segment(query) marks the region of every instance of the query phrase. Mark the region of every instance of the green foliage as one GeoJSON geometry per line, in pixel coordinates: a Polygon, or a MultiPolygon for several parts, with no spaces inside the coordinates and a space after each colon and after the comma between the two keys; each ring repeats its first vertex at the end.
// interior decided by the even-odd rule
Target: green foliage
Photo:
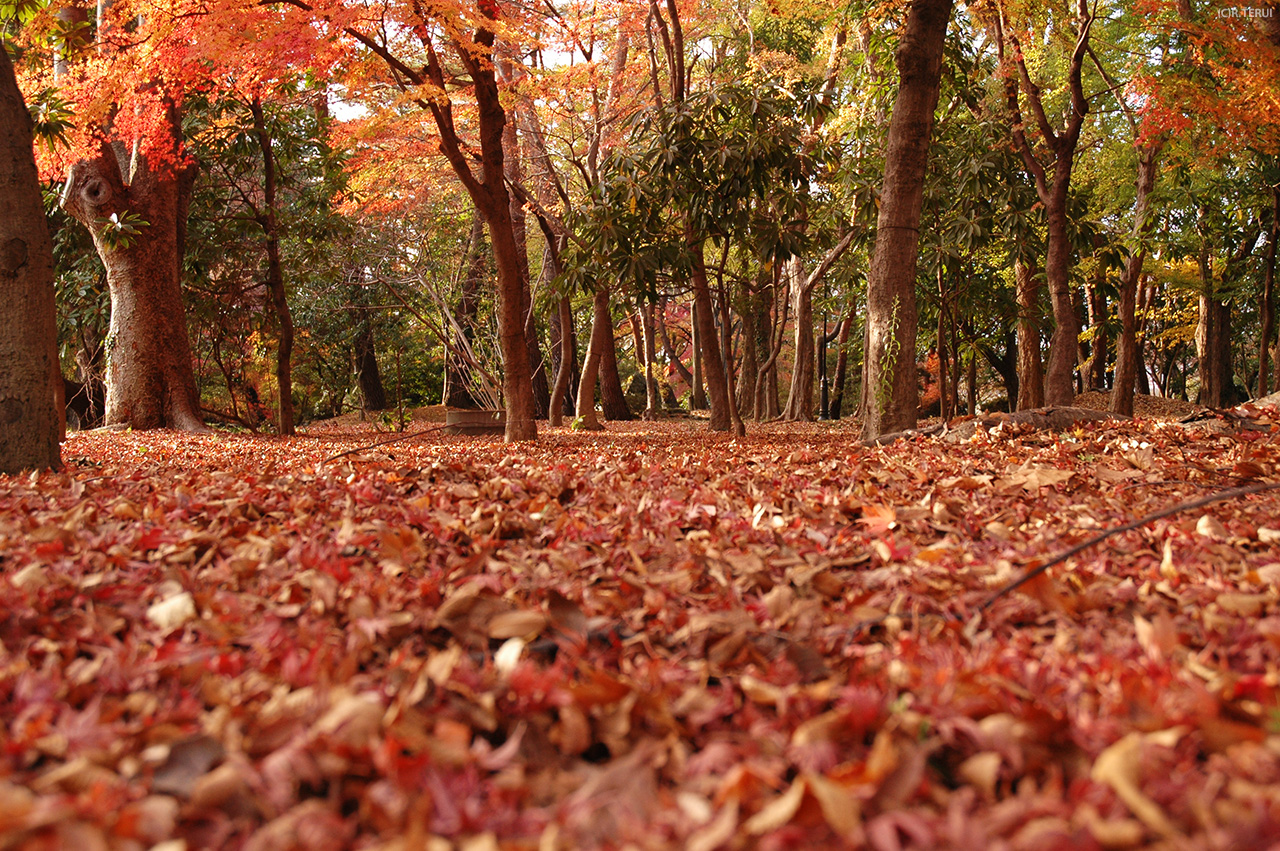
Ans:
{"type": "Polygon", "coordinates": [[[706,240],[735,242],[763,261],[780,262],[807,249],[812,241],[805,224],[809,207],[816,203],[811,182],[834,165],[820,139],[806,137],[806,127],[826,109],[812,87],[723,85],[694,95],[686,100],[644,113],[633,125],[627,145],[617,147],[601,167],[602,180],[571,222],[579,236],[566,255],[566,278],[573,284],[594,286],[593,281],[619,279],[633,283],[642,294],[654,293],[660,273],[688,271],[692,251],[706,240]]]}
{"type": "Polygon", "coordinates": [[[134,244],[145,228],[151,225],[137,214],[127,210],[119,213],[112,213],[108,216],[98,218],[95,222],[98,229],[98,236],[111,251],[126,250],[134,244]]]}
{"type": "Polygon", "coordinates": [[[68,134],[74,127],[72,110],[69,104],[59,96],[58,90],[54,88],[45,88],[28,98],[28,109],[32,117],[35,140],[49,151],[68,146],[68,134]]]}
{"type": "Polygon", "coordinates": [[[887,409],[892,396],[898,359],[901,354],[901,342],[898,337],[900,299],[895,294],[891,308],[889,328],[878,364],[878,379],[876,391],[877,410],[882,413],[887,409]]]}

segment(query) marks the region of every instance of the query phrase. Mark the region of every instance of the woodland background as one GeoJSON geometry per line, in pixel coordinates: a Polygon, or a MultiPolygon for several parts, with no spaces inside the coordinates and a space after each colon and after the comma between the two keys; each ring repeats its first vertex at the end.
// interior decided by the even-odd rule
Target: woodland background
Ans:
{"type": "Polygon", "coordinates": [[[895,382],[920,383],[925,414],[1062,404],[1088,389],[1114,393],[1113,408],[1127,414],[1132,391],[1224,405],[1272,390],[1278,181],[1275,120],[1280,26],[1270,5],[979,3],[956,9],[948,30],[921,214],[918,273],[900,308],[868,306],[867,271],[876,230],[886,127],[899,77],[893,53],[904,10],[889,4],[776,3],[550,4],[544,6],[276,5],[153,9],[136,1],[89,8],[25,2],[4,6],[10,45],[36,123],[56,255],[60,353],[69,395],[85,421],[196,427],[201,419],[285,433],[313,418],[441,404],[499,408],[516,372],[532,415],[615,419],[710,407],[717,430],[741,420],[863,415],[868,436],[880,431],[866,410],[887,388],[874,369],[899,361],[895,382]],[[878,358],[863,358],[871,316],[897,329],[878,358]],[[110,412],[103,382],[115,350],[121,399],[110,412]],[[135,329],[110,325],[114,311],[148,317],[135,329]],[[132,397],[192,397],[167,411],[132,397]],[[113,198],[86,203],[82,189],[117,185],[113,198]],[[700,288],[709,322],[695,328],[700,288]],[[166,292],[139,296],[158,275],[166,292]]]}

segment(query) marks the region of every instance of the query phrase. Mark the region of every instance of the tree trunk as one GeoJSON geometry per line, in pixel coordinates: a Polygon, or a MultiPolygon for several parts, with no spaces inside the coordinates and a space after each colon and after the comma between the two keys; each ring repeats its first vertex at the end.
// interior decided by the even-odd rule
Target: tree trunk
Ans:
{"type": "Polygon", "coordinates": [[[63,428],[63,385],[58,356],[52,249],[33,152],[32,121],[20,93],[6,48],[0,45],[0,159],[0,174],[5,175],[6,189],[0,193],[0,358],[6,366],[0,373],[0,473],[14,474],[27,469],[58,469],[62,467],[59,442],[63,428]]]}
{"type": "Polygon", "coordinates": [[[700,351],[699,361],[706,383],[706,387],[711,416],[709,426],[712,431],[729,431],[733,428],[727,379],[716,336],[715,321],[702,244],[690,245],[693,252],[692,280],[695,310],[694,315],[700,351]]]}
{"type": "Polygon", "coordinates": [[[646,406],[643,419],[654,420],[660,416],[663,403],[655,370],[656,352],[654,305],[645,301],[639,308],[639,320],[642,365],[646,391],[646,406]]]}
{"type": "Polygon", "coordinates": [[[699,308],[696,296],[691,302],[690,309],[690,332],[691,346],[690,383],[691,389],[689,406],[691,410],[707,410],[708,404],[705,386],[702,352],[706,345],[706,341],[702,338],[698,314],[699,308]]]}
{"type": "Polygon", "coordinates": [[[1039,300],[1039,284],[1034,270],[1021,260],[1017,260],[1014,267],[1018,308],[1016,335],[1017,339],[1018,390],[1015,410],[1035,409],[1044,406],[1044,384],[1040,344],[1040,334],[1038,318],[1039,300]]]}
{"type": "MultiPolygon", "coordinates": [[[[532,308],[531,277],[528,261],[526,214],[523,202],[508,193],[508,209],[512,227],[512,236],[516,251],[515,258],[521,281],[520,308],[522,314],[526,353],[530,375],[533,417],[540,419],[548,415],[550,387],[537,333],[536,316],[532,308]]],[[[514,113],[505,120],[502,138],[504,172],[507,180],[516,186],[523,182],[517,127],[514,113]]],[[[504,60],[498,63],[500,69],[505,69],[505,77],[508,81],[514,78],[512,63],[504,60]]]]}
{"type": "Polygon", "coordinates": [[[769,328],[768,356],[759,369],[756,380],[754,414],[758,421],[772,420],[781,417],[777,380],[777,362],[783,347],[790,306],[790,299],[784,296],[779,298],[782,264],[775,264],[773,268],[772,290],[776,316],[772,328],[769,328]]]}
{"type": "Polygon", "coordinates": [[[294,341],[294,325],[287,300],[280,254],[280,238],[276,202],[277,179],[275,158],[272,149],[272,139],[267,129],[260,99],[255,98],[250,105],[255,131],[263,162],[263,210],[257,214],[257,219],[264,232],[267,259],[266,282],[280,329],[276,365],[276,376],[279,396],[277,430],[280,435],[291,436],[295,434],[294,411],[292,397],[291,358],[294,341]]]}
{"type": "Polygon", "coordinates": [[[943,48],[952,5],[950,0],[912,0],[895,58],[901,80],[889,126],[881,201],[874,251],[868,275],[868,341],[864,363],[865,383],[869,391],[862,436],[867,439],[916,426],[918,399],[915,358],[917,316],[915,285],[924,180],[935,109],[938,101],[943,48]]]}
{"type": "Polygon", "coordinates": [[[140,152],[104,144],[96,158],[78,161],[71,169],[62,200],[65,210],[89,229],[106,271],[111,300],[111,318],[107,344],[107,379],[106,424],[126,425],[139,430],[165,427],[194,431],[207,430],[198,413],[200,408],[179,281],[179,273],[188,207],[197,168],[180,152],[179,117],[175,107],[169,115],[173,151],[153,164],[140,152]],[[132,216],[146,222],[131,235],[111,226],[109,216],[126,223],[132,216]]]}
{"type": "Polygon", "coordinates": [[[635,418],[626,401],[618,369],[616,342],[612,317],[606,298],[605,319],[607,332],[601,354],[599,377],[602,410],[607,420],[616,421],[629,421],[635,418]]]}
{"type": "Polygon", "coordinates": [[[1118,307],[1121,323],[1121,333],[1117,345],[1115,373],[1110,407],[1112,412],[1125,416],[1132,416],[1135,388],[1139,364],[1136,306],[1138,287],[1142,277],[1146,251],[1146,243],[1154,223],[1154,218],[1150,216],[1151,195],[1155,185],[1160,145],[1140,148],[1136,187],[1133,233],[1139,243],[1126,261],[1120,277],[1118,307]]]}
{"type": "Polygon", "coordinates": [[[656,312],[655,319],[658,335],[662,343],[664,352],[671,367],[686,385],[693,388],[693,374],[683,363],[678,352],[674,348],[666,323],[666,299],[660,299],[656,312]]]}
{"type": "MultiPolygon", "coordinates": [[[[503,393],[506,410],[505,441],[536,440],[537,434],[532,378],[526,332],[527,304],[527,276],[521,277],[521,246],[517,244],[511,212],[510,196],[505,181],[503,136],[507,121],[496,78],[494,55],[496,5],[482,5],[470,42],[462,43],[460,32],[453,32],[455,54],[471,79],[475,110],[474,116],[479,138],[479,175],[472,171],[474,152],[465,150],[455,125],[451,101],[445,95],[417,101],[431,113],[439,133],[440,148],[488,227],[498,281],[498,330],[503,368],[503,393]]],[[[446,73],[432,42],[427,43],[427,64],[421,73],[397,63],[396,70],[417,84],[432,83],[439,92],[446,92],[446,73]]]]}
{"type": "Polygon", "coordinates": [[[720,333],[719,348],[726,383],[725,396],[733,433],[740,437],[745,436],[745,426],[736,402],[735,378],[733,354],[733,323],[727,286],[724,280],[722,263],[718,275],[717,298],[719,314],[719,329],[720,333]]]}
{"type": "Polygon", "coordinates": [[[786,266],[792,310],[794,318],[794,342],[795,352],[790,389],[783,416],[787,421],[803,421],[808,422],[813,420],[813,393],[815,360],[812,291],[808,286],[800,258],[796,257],[788,261],[786,266]]]}
{"type": "Polygon", "coordinates": [[[1051,338],[1049,360],[1045,375],[1045,404],[1053,406],[1070,406],[1074,400],[1074,377],[1078,346],[1079,327],[1070,284],[1071,254],[1066,207],[1070,163],[1060,163],[1055,173],[1052,203],[1046,205],[1048,243],[1045,272],[1055,324],[1051,338]]]}
{"type": "Polygon", "coordinates": [[[376,356],[372,322],[365,316],[354,343],[354,364],[362,399],[362,409],[366,411],[381,411],[387,409],[388,403],[376,356]]]}
{"type": "Polygon", "coordinates": [[[1110,348],[1106,325],[1108,310],[1106,298],[1103,288],[1106,280],[1106,267],[1099,261],[1094,276],[1085,291],[1088,324],[1091,331],[1087,368],[1083,374],[1086,389],[1094,391],[1105,391],[1107,387],[1107,365],[1110,348]]]}
{"type": "Polygon", "coordinates": [[[554,427],[562,426],[565,413],[566,400],[573,370],[574,350],[572,309],[570,300],[566,295],[558,300],[557,328],[559,337],[553,334],[553,341],[558,343],[558,360],[555,383],[551,393],[549,408],[549,424],[554,427]]]}
{"type": "Polygon", "coordinates": [[[744,317],[743,350],[737,387],[736,404],[741,412],[751,412],[751,416],[757,421],[761,420],[759,407],[756,403],[756,389],[761,363],[761,353],[769,350],[771,326],[770,320],[772,311],[769,299],[771,292],[771,281],[767,271],[758,276],[756,289],[748,294],[747,313],[744,317]]]}
{"type": "Polygon", "coordinates": [[[602,430],[603,426],[596,415],[595,404],[595,394],[597,381],[606,346],[612,348],[612,331],[609,308],[609,292],[603,287],[599,287],[593,298],[593,315],[591,335],[582,370],[582,374],[578,387],[576,409],[578,413],[578,427],[587,430],[602,430]]]}
{"type": "Polygon", "coordinates": [[[852,306],[850,310],[843,320],[840,327],[837,346],[837,361],[830,401],[830,419],[835,420],[840,419],[843,402],[844,390],[848,375],[848,346],[854,322],[855,311],[852,306]]]}
{"type": "Polygon", "coordinates": [[[1277,242],[1280,238],[1280,187],[1272,187],[1273,199],[1272,219],[1263,266],[1263,291],[1260,313],[1261,331],[1260,335],[1258,393],[1259,398],[1270,393],[1270,357],[1275,330],[1274,288],[1277,257],[1277,242]]]}
{"type": "Polygon", "coordinates": [[[1006,79],[1005,91],[1011,116],[1013,142],[1033,180],[1046,216],[1047,243],[1045,273],[1055,324],[1050,343],[1050,356],[1045,378],[1045,402],[1050,405],[1070,406],[1074,398],[1073,383],[1077,353],[1079,326],[1070,283],[1071,259],[1067,208],[1074,157],[1088,107],[1082,84],[1082,64],[1087,51],[1094,15],[1086,0],[1075,0],[1075,44],[1065,75],[1070,100],[1062,130],[1054,130],[1041,97],[1041,88],[1031,79],[1018,37],[1006,29],[1002,9],[997,22],[997,45],[1002,64],[1012,61],[1018,80],[1006,79]],[[1023,118],[1018,97],[1019,86],[1028,101],[1033,121],[1052,159],[1047,166],[1038,159],[1025,135],[1023,118]],[[1012,45],[1013,51],[1006,51],[1006,41],[1012,45]]]}

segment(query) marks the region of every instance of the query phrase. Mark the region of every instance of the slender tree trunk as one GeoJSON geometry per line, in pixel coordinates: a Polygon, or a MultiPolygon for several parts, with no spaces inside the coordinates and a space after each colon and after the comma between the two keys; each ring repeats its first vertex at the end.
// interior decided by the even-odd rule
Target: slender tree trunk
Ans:
{"type": "Polygon", "coordinates": [[[554,427],[562,426],[567,392],[570,385],[573,368],[573,319],[570,299],[566,296],[558,299],[558,320],[557,324],[559,331],[558,344],[559,360],[557,365],[556,378],[551,394],[549,410],[549,424],[554,427]]]}
{"type": "Polygon", "coordinates": [[[808,287],[801,260],[796,256],[787,262],[787,274],[794,325],[794,349],[795,353],[790,388],[783,416],[788,421],[813,421],[813,393],[815,360],[812,300],[812,290],[808,287]]]}
{"type": "Polygon", "coordinates": [[[602,430],[603,426],[596,415],[595,404],[596,386],[605,349],[612,346],[612,328],[609,309],[609,293],[603,286],[596,291],[593,300],[593,317],[590,341],[583,365],[581,379],[578,386],[576,409],[578,413],[578,427],[587,430],[602,430]]]}
{"type": "MultiPolygon", "coordinates": [[[[497,306],[499,343],[503,366],[503,393],[506,410],[505,441],[537,440],[535,406],[527,334],[527,275],[521,275],[521,246],[517,243],[511,208],[511,199],[505,181],[503,138],[507,120],[496,78],[494,44],[496,6],[481,5],[476,27],[469,42],[460,42],[461,32],[452,35],[456,55],[471,79],[479,141],[479,175],[473,169],[473,153],[465,150],[455,126],[452,103],[447,96],[417,101],[431,113],[439,133],[440,148],[488,227],[498,282],[497,306]]],[[[396,65],[397,71],[416,84],[432,83],[440,93],[446,91],[446,72],[432,42],[428,42],[426,67],[418,73],[408,66],[396,65]]]]}
{"type": "Polygon", "coordinates": [[[257,215],[259,225],[263,228],[267,258],[266,281],[278,323],[280,327],[276,365],[276,376],[279,394],[277,430],[280,435],[293,436],[295,431],[291,376],[291,358],[294,341],[294,326],[286,295],[280,252],[280,239],[276,200],[277,184],[276,166],[271,136],[267,129],[261,101],[256,97],[250,105],[254,128],[263,161],[263,208],[257,215]]]}
{"type": "Polygon", "coordinates": [[[719,346],[725,377],[725,393],[732,429],[736,436],[745,436],[745,426],[736,402],[736,397],[733,352],[733,324],[726,284],[723,279],[723,264],[720,271],[717,297],[720,317],[720,342],[719,346]]]}
{"type": "Polygon", "coordinates": [[[665,319],[666,313],[666,300],[662,299],[658,302],[655,318],[658,335],[662,343],[664,352],[671,366],[683,382],[692,389],[693,383],[693,373],[683,364],[679,353],[675,349],[668,330],[665,319]]]}
{"type": "Polygon", "coordinates": [[[641,332],[642,358],[646,392],[646,406],[643,418],[653,421],[659,417],[663,403],[655,370],[656,350],[654,307],[653,303],[643,302],[639,309],[639,324],[641,332]]]}
{"type": "Polygon", "coordinates": [[[1086,319],[1091,331],[1091,338],[1088,351],[1087,368],[1082,374],[1086,390],[1105,391],[1107,387],[1107,364],[1110,348],[1106,325],[1108,307],[1103,289],[1106,279],[1106,267],[1099,261],[1085,292],[1087,314],[1086,319]]]}
{"type": "Polygon", "coordinates": [[[0,174],[5,175],[5,189],[0,194],[0,359],[6,366],[0,370],[0,473],[12,474],[29,469],[58,469],[62,467],[59,442],[63,429],[63,381],[58,358],[52,247],[33,152],[32,122],[19,90],[6,48],[0,45],[0,174]]]}
{"type": "Polygon", "coordinates": [[[1016,401],[1016,410],[1024,410],[1042,407],[1045,402],[1038,316],[1039,304],[1039,285],[1034,269],[1019,259],[1015,264],[1016,297],[1018,302],[1017,337],[1018,393],[1016,401]]]}
{"type": "Polygon", "coordinates": [[[951,0],[912,0],[895,59],[901,79],[889,127],[876,241],[868,277],[868,338],[864,367],[868,412],[862,427],[865,439],[914,427],[917,418],[918,394],[915,365],[917,318],[915,283],[924,180],[935,109],[938,101],[943,48],[952,7],[951,0]]]}
{"type": "Polygon", "coordinates": [[[1118,308],[1121,322],[1121,333],[1117,345],[1115,373],[1110,407],[1113,412],[1125,416],[1132,416],[1135,388],[1140,362],[1136,308],[1138,289],[1143,273],[1147,242],[1155,220],[1150,214],[1151,198],[1158,172],[1157,166],[1160,150],[1159,145],[1140,148],[1136,187],[1133,233],[1139,243],[1126,261],[1120,279],[1118,308]]]}
{"type": "Polygon", "coordinates": [[[843,402],[845,385],[848,377],[848,345],[854,323],[855,309],[851,309],[842,321],[837,342],[837,362],[830,400],[830,416],[832,420],[840,419],[843,402]]]}
{"type": "Polygon", "coordinates": [[[779,293],[781,278],[781,264],[775,264],[773,273],[772,292],[777,315],[774,328],[770,329],[770,340],[768,357],[760,367],[756,380],[755,395],[755,418],[760,421],[772,420],[781,416],[778,394],[776,365],[782,350],[789,313],[790,299],[779,293]]]}
{"type": "Polygon", "coordinates": [[[1259,359],[1258,397],[1268,395],[1270,391],[1270,356],[1275,335],[1275,310],[1274,301],[1275,277],[1277,258],[1277,241],[1280,241],[1280,186],[1272,187],[1273,197],[1272,219],[1263,264],[1263,291],[1260,312],[1261,331],[1260,336],[1259,359]]]}
{"type": "Polygon", "coordinates": [[[709,427],[713,431],[729,431],[733,428],[725,369],[716,340],[715,321],[702,244],[691,245],[694,253],[692,279],[695,309],[694,315],[700,351],[700,361],[705,379],[711,415],[709,427]]]}
{"type": "Polygon", "coordinates": [[[692,354],[690,368],[691,372],[690,379],[691,388],[690,399],[690,410],[708,410],[708,401],[705,386],[702,351],[706,344],[701,334],[698,314],[699,308],[696,297],[691,301],[690,312],[690,329],[692,354]]]}
{"type": "Polygon", "coordinates": [[[65,210],[89,229],[106,271],[112,306],[107,346],[107,377],[106,424],[145,429],[166,427],[192,431],[207,430],[202,420],[179,281],[179,273],[188,209],[196,168],[180,151],[179,116],[175,107],[169,115],[173,151],[152,163],[140,152],[104,144],[96,158],[78,161],[71,169],[62,200],[65,210]],[[104,223],[113,214],[122,220],[132,216],[146,222],[135,235],[122,234],[104,223]]]}

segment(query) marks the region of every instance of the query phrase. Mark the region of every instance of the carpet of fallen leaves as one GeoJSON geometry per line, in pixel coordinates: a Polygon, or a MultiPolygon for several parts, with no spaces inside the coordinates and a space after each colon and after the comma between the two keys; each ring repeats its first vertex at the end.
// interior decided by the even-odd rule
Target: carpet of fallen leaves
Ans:
{"type": "Polygon", "coordinates": [[[1266,417],[1229,435],[1152,421],[1092,424],[1064,434],[998,429],[957,445],[930,438],[865,449],[847,425],[757,426],[745,440],[709,435],[697,423],[615,424],[599,435],[550,430],[535,446],[432,434],[332,458],[383,436],[349,427],[292,439],[163,433],[85,433],[65,443],[66,471],[0,480],[0,849],[331,851],[342,849],[769,849],[867,847],[874,849],[1266,848],[1280,836],[1280,491],[1264,492],[1160,520],[1110,539],[980,610],[997,589],[1074,543],[1152,511],[1280,473],[1280,432],[1266,417]]]}

